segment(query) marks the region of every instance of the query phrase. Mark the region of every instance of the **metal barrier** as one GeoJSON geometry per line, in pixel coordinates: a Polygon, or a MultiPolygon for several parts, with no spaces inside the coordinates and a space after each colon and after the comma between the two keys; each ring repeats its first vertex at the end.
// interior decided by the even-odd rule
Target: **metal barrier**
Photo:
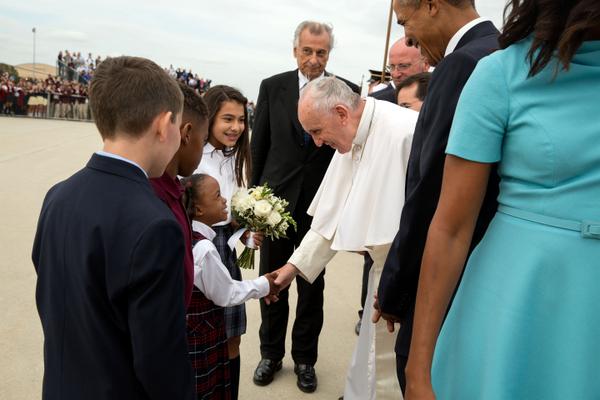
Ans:
{"type": "Polygon", "coordinates": [[[89,108],[87,96],[73,95],[65,95],[64,93],[52,92],[47,93],[33,93],[26,95],[24,101],[19,101],[18,97],[12,96],[6,99],[0,106],[0,114],[5,115],[27,116],[30,117],[56,119],[62,119],[82,121],[92,121],[91,112],[89,108]]]}
{"type": "Polygon", "coordinates": [[[47,116],[50,118],[81,120],[92,121],[91,114],[89,108],[87,96],[71,95],[66,95],[59,93],[48,93],[47,102],[47,116]]]}

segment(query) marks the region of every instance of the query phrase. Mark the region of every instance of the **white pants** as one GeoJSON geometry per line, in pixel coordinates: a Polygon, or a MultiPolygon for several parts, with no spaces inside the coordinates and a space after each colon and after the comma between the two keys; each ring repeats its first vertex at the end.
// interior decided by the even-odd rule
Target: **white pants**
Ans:
{"type": "Polygon", "coordinates": [[[367,296],[362,317],[361,326],[357,344],[353,354],[347,375],[344,393],[344,400],[382,400],[391,399],[395,400],[403,399],[396,373],[396,364],[394,348],[398,329],[393,333],[388,333],[386,322],[382,319],[376,324],[372,323],[374,296],[376,294],[384,263],[391,245],[373,247],[369,253],[374,262],[369,274],[367,296]]]}

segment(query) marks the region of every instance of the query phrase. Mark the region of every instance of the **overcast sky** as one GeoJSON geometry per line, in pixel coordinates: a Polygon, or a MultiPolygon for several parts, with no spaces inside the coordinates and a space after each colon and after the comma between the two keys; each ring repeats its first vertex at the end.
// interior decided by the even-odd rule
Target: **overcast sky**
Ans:
{"type": "MultiPolygon", "coordinates": [[[[95,55],[133,55],[147,57],[162,65],[186,68],[216,82],[240,88],[249,99],[256,99],[261,80],[274,74],[296,68],[296,64],[292,54],[293,29],[303,20],[308,19],[332,23],[336,42],[328,64],[327,70],[359,84],[362,77],[367,77],[369,69],[382,69],[389,0],[267,0],[259,1],[207,0],[177,0],[166,3],[153,0],[105,0],[101,2],[66,0],[30,0],[8,2],[1,7],[0,20],[0,62],[12,64],[31,63],[33,58],[33,39],[32,28],[36,27],[36,62],[54,64],[58,50],[79,51],[95,55]]],[[[476,0],[477,9],[482,16],[491,19],[497,27],[501,25],[504,0],[476,0]]],[[[401,37],[404,32],[393,20],[392,41],[401,37]]]]}

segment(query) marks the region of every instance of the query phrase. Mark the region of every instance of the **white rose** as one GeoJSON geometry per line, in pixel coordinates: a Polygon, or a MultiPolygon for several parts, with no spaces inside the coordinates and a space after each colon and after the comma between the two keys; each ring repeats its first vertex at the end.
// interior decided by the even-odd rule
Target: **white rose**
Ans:
{"type": "Polygon", "coordinates": [[[270,214],[272,210],[272,206],[271,205],[268,201],[264,200],[260,200],[255,203],[254,208],[254,214],[258,217],[266,217],[270,214]]]}
{"type": "Polygon", "coordinates": [[[239,207],[240,202],[243,195],[243,192],[239,191],[232,196],[231,203],[232,207],[237,208],[239,207]]]}
{"type": "Polygon", "coordinates": [[[281,215],[277,212],[276,211],[272,211],[268,216],[266,221],[269,226],[273,227],[277,226],[282,219],[281,215]]]}
{"type": "Polygon", "coordinates": [[[246,192],[239,192],[233,196],[232,201],[232,205],[238,212],[242,212],[247,210],[253,208],[254,204],[254,199],[246,192]]]}
{"type": "Polygon", "coordinates": [[[240,208],[245,211],[249,210],[254,208],[255,202],[254,198],[252,196],[248,195],[247,195],[241,200],[240,204],[240,208]]]}

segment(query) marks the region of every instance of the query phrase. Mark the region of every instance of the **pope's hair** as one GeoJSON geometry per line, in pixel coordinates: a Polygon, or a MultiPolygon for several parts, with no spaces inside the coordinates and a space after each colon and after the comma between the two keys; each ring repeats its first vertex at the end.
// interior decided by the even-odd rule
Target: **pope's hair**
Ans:
{"type": "Polygon", "coordinates": [[[313,80],[307,84],[300,98],[300,102],[309,100],[313,110],[324,113],[333,112],[336,105],[343,105],[352,110],[356,109],[360,103],[360,96],[351,90],[347,84],[341,80],[333,76],[328,76],[313,80]]]}

